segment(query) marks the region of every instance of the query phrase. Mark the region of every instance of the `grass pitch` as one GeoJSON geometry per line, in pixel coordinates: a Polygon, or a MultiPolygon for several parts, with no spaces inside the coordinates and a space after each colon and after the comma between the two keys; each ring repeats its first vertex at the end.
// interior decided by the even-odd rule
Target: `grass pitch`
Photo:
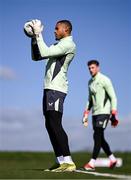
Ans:
{"type": "MultiPolygon", "coordinates": [[[[73,172],[66,172],[60,173],[50,172],[46,172],[43,170],[49,167],[53,164],[55,158],[53,154],[54,153],[36,152],[0,152],[0,179],[105,179],[105,177],[97,177],[93,175],[88,174],[84,174],[73,172]]],[[[108,168],[104,168],[102,167],[96,168],[96,171],[102,173],[108,173],[126,175],[131,175],[131,170],[130,166],[131,162],[131,153],[126,152],[124,153],[115,153],[116,157],[121,157],[123,160],[123,166],[118,168],[113,169],[115,170],[111,170],[108,168]]],[[[90,158],[92,154],[85,152],[78,152],[76,153],[72,153],[73,160],[74,160],[78,168],[82,167],[90,158]]],[[[106,157],[102,153],[100,157],[106,157]]],[[[113,178],[109,178],[107,179],[111,179],[113,178]]]]}

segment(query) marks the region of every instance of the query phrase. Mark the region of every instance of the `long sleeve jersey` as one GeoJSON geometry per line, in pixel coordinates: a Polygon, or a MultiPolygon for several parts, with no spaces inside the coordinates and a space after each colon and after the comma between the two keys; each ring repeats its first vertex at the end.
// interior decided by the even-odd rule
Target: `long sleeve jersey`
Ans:
{"type": "Polygon", "coordinates": [[[111,110],[117,110],[117,100],[115,92],[112,84],[110,79],[106,76],[99,72],[96,76],[91,78],[88,83],[89,93],[88,101],[86,107],[87,110],[90,110],[92,107],[92,115],[106,114],[110,114],[111,112],[111,110]]]}
{"type": "Polygon", "coordinates": [[[32,40],[32,59],[34,60],[47,59],[45,75],[44,82],[44,88],[46,89],[50,89],[59,91],[65,93],[67,93],[68,89],[68,86],[67,73],[69,65],[73,58],[75,54],[76,46],[73,40],[72,36],[70,36],[63,38],[57,43],[48,47],[45,43],[42,37],[43,36],[40,36],[36,38],[37,47],[35,50],[33,43],[34,43],[32,40]],[[40,58],[38,57],[37,59],[35,56],[35,52],[40,54],[40,58]]]}

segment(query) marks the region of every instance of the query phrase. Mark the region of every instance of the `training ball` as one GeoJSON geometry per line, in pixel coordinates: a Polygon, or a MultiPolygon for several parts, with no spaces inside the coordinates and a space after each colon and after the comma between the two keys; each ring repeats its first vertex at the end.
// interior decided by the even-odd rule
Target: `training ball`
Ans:
{"type": "Polygon", "coordinates": [[[29,21],[25,23],[24,27],[24,31],[25,35],[32,38],[34,35],[33,29],[33,25],[32,21],[29,21]]]}

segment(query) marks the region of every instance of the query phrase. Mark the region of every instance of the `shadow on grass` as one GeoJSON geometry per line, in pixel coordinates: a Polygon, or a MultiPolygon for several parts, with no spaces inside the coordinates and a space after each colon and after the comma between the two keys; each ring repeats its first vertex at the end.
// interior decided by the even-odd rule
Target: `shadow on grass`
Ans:
{"type": "Polygon", "coordinates": [[[30,168],[32,169],[22,169],[20,170],[29,171],[43,171],[44,173],[44,169],[40,168],[42,169],[39,168],[39,169],[34,168],[36,169],[30,168]]]}

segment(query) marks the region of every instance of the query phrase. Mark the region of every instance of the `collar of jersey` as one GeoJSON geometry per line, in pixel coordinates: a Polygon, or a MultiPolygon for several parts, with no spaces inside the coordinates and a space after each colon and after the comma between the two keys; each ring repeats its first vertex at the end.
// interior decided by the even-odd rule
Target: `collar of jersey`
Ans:
{"type": "Polygon", "coordinates": [[[92,79],[93,81],[97,79],[99,77],[100,73],[99,71],[93,78],[92,76],[92,79]]]}

